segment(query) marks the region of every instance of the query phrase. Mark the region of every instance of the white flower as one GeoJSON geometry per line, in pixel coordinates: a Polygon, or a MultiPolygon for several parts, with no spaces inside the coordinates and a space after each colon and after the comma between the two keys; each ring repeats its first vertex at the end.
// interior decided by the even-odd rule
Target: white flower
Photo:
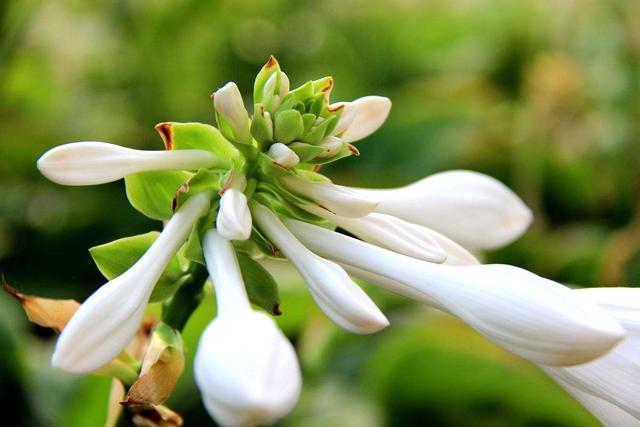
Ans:
{"type": "Polygon", "coordinates": [[[542,367],[546,372],[573,395],[607,425],[640,425],[640,288],[591,288],[573,291],[584,299],[599,305],[613,316],[624,328],[627,332],[626,338],[610,352],[603,357],[579,366],[558,368],[542,367]],[[636,424],[623,424],[620,420],[633,416],[636,424]]]}
{"type": "Polygon", "coordinates": [[[350,279],[344,270],[337,265],[312,253],[291,234],[274,213],[267,208],[257,203],[252,203],[251,209],[256,221],[266,235],[282,251],[301,274],[315,300],[328,317],[341,327],[351,332],[363,334],[373,333],[389,325],[388,321],[384,315],[362,289],[350,279]]]}
{"type": "Polygon", "coordinates": [[[301,387],[301,373],[293,347],[269,316],[251,308],[232,245],[215,230],[209,230],[204,237],[203,248],[208,268],[215,288],[217,304],[217,317],[207,327],[201,337],[194,363],[194,375],[207,410],[218,423],[226,427],[247,427],[274,423],[289,412],[297,402],[301,387]]]}
{"type": "Polygon", "coordinates": [[[362,195],[351,189],[328,182],[310,182],[296,176],[282,176],[280,180],[289,190],[316,201],[318,204],[336,214],[348,217],[361,217],[371,212],[376,208],[378,201],[367,195],[362,195]]]}
{"type": "Polygon", "coordinates": [[[407,186],[393,189],[356,189],[359,194],[379,200],[376,212],[389,214],[436,230],[466,247],[477,249],[491,249],[506,245],[524,233],[532,221],[532,213],[519,197],[502,183],[486,175],[470,171],[449,171],[432,175],[407,186]]]}
{"type": "Polygon", "coordinates": [[[382,286],[396,285],[394,290],[446,310],[460,318],[482,334],[504,348],[526,359],[543,364],[557,366],[568,366],[587,362],[606,353],[624,337],[624,331],[616,320],[597,305],[576,296],[574,292],[564,286],[521,269],[505,265],[452,266],[433,264],[392,252],[311,224],[287,219],[285,223],[301,242],[319,255],[333,259],[342,264],[389,279],[393,283],[383,283],[382,286]]]}
{"type": "Polygon", "coordinates": [[[267,153],[270,158],[280,165],[288,169],[294,167],[298,164],[300,160],[297,154],[286,145],[281,143],[275,143],[271,145],[267,153]]]}
{"type": "Polygon", "coordinates": [[[220,234],[225,238],[229,240],[247,240],[250,236],[252,228],[252,220],[247,203],[247,198],[242,192],[233,188],[225,190],[220,200],[220,206],[216,221],[216,226],[220,234]]]}
{"type": "Polygon", "coordinates": [[[78,142],[61,145],[53,148],[46,152],[37,162],[37,166],[41,173],[54,182],[65,185],[91,185],[111,182],[139,172],[163,170],[193,170],[215,166],[221,161],[209,151],[201,150],[149,151],[137,150],[101,142],[78,142]]]}
{"type": "Polygon", "coordinates": [[[134,336],[138,328],[153,288],[170,260],[186,240],[196,219],[204,214],[209,205],[209,194],[201,193],[189,198],[172,217],[158,238],[141,258],[126,272],[102,286],[83,303],[63,330],[56,345],[52,360],[52,365],[71,373],[89,373],[106,365],[122,351],[134,336]]]}
{"type": "Polygon", "coordinates": [[[329,110],[335,110],[341,107],[344,109],[333,134],[340,137],[345,142],[352,142],[363,139],[377,130],[385,121],[389,113],[391,106],[391,102],[387,97],[373,96],[367,96],[351,102],[343,102],[332,104],[329,110]]]}
{"type": "Polygon", "coordinates": [[[212,95],[215,109],[224,122],[219,124],[220,127],[228,126],[236,140],[245,143],[249,143],[253,140],[250,132],[249,115],[244,105],[243,100],[237,85],[233,82],[229,82],[224,86],[212,95]]]}

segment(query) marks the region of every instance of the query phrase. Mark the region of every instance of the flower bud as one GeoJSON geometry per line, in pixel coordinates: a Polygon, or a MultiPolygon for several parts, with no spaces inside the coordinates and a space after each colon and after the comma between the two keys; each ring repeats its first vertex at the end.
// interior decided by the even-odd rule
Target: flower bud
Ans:
{"type": "Polygon", "coordinates": [[[242,192],[232,188],[225,191],[220,200],[220,206],[216,221],[216,227],[219,233],[225,238],[229,240],[247,240],[250,236],[252,228],[252,219],[247,204],[247,198],[242,192]]]}
{"type": "Polygon", "coordinates": [[[243,143],[250,143],[252,139],[250,131],[250,126],[249,117],[244,105],[243,100],[237,85],[233,82],[229,82],[223,87],[217,91],[212,96],[215,110],[216,110],[219,128],[227,137],[243,143]]]}
{"type": "Polygon", "coordinates": [[[351,188],[341,186],[328,182],[310,182],[296,176],[284,176],[279,179],[289,190],[313,200],[323,207],[336,214],[348,217],[361,217],[368,214],[376,208],[378,201],[372,198],[350,189],[351,188]]]}
{"type": "Polygon", "coordinates": [[[252,119],[251,128],[251,133],[254,139],[260,143],[271,142],[273,141],[273,124],[269,112],[265,111],[263,106],[260,104],[256,104],[255,111],[252,119]]]}
{"type": "Polygon", "coordinates": [[[328,109],[335,110],[342,105],[344,109],[339,121],[334,131],[334,135],[340,136],[346,142],[353,142],[367,137],[377,130],[385,121],[389,113],[391,106],[391,102],[387,97],[373,96],[368,96],[349,102],[332,104],[328,109]]]}
{"type": "Polygon", "coordinates": [[[337,154],[343,147],[344,143],[340,138],[333,136],[329,136],[322,141],[319,145],[324,150],[316,157],[323,159],[330,158],[337,154]]]}
{"type": "Polygon", "coordinates": [[[274,137],[275,141],[286,144],[295,140],[303,133],[304,129],[303,119],[299,111],[291,109],[280,112],[275,116],[274,131],[274,137]]]}
{"type": "Polygon", "coordinates": [[[139,172],[166,170],[195,170],[201,168],[209,168],[221,162],[214,154],[204,150],[146,151],[127,148],[116,145],[100,142],[77,142],[61,145],[53,148],[46,152],[37,162],[37,166],[41,173],[54,182],[65,185],[93,185],[111,182],[139,172]]]}
{"type": "Polygon", "coordinates": [[[432,175],[405,187],[379,190],[357,189],[358,193],[380,199],[376,212],[389,214],[436,230],[466,247],[478,249],[491,249],[506,245],[524,233],[532,221],[532,214],[530,210],[515,193],[500,182],[486,175],[470,171],[449,171],[432,175]]]}
{"type": "Polygon", "coordinates": [[[288,169],[295,167],[300,161],[298,155],[286,145],[281,143],[275,143],[269,148],[268,155],[273,160],[280,165],[288,169]]]}

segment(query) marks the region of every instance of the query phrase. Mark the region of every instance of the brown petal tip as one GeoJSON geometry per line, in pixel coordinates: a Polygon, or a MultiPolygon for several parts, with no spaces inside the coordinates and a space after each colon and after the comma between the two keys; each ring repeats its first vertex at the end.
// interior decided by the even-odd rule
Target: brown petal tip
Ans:
{"type": "Polygon", "coordinates": [[[164,122],[156,125],[155,128],[157,130],[161,137],[167,150],[173,150],[173,139],[174,141],[173,132],[173,124],[169,122],[164,122]]]}

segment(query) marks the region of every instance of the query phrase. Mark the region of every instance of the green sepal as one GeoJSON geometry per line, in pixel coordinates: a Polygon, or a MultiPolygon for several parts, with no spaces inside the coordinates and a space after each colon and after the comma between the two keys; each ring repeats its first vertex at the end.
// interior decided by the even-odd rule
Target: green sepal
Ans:
{"type": "MultiPolygon", "coordinates": [[[[315,158],[308,161],[308,163],[315,164],[327,164],[335,161],[349,156],[354,155],[354,147],[347,143],[344,143],[340,150],[335,154],[331,157],[327,158],[315,158]]],[[[355,151],[356,155],[360,155],[359,154],[356,149],[355,151]]]]}
{"type": "Polygon", "coordinates": [[[204,191],[207,191],[213,194],[219,191],[221,187],[220,180],[223,175],[224,171],[219,170],[199,169],[192,177],[181,186],[174,196],[173,203],[174,211],[187,200],[194,195],[204,191]]]}
{"type": "Polygon", "coordinates": [[[318,124],[311,128],[309,132],[299,138],[301,141],[306,142],[313,144],[317,144],[321,142],[325,137],[328,134],[327,130],[335,120],[337,116],[330,116],[326,118],[318,118],[317,120],[318,124]]]}
{"type": "Polygon", "coordinates": [[[302,116],[298,110],[291,109],[278,113],[275,119],[274,128],[274,139],[278,142],[286,144],[293,141],[304,132],[304,126],[302,116]]]}
{"type": "Polygon", "coordinates": [[[314,158],[324,150],[321,146],[300,142],[294,142],[288,145],[288,147],[297,154],[300,159],[301,163],[307,162],[314,158]]]}
{"type": "Polygon", "coordinates": [[[289,93],[282,102],[286,102],[291,99],[299,101],[299,102],[303,102],[314,95],[313,85],[313,81],[309,81],[297,88],[289,92],[289,93]]]}
{"type": "Polygon", "coordinates": [[[254,103],[260,103],[262,102],[264,86],[273,73],[281,71],[279,64],[275,57],[271,55],[268,61],[262,68],[256,77],[254,84],[254,92],[253,90],[254,103]]]}
{"type": "Polygon", "coordinates": [[[183,184],[189,180],[193,174],[183,171],[150,171],[148,172],[142,172],[130,175],[125,178],[125,185],[127,198],[132,206],[146,216],[152,219],[159,220],[167,220],[173,215],[173,201],[176,194],[183,184]]]}
{"type": "Polygon", "coordinates": [[[314,115],[310,113],[306,113],[302,115],[303,119],[304,130],[303,133],[304,134],[308,133],[311,129],[316,123],[316,121],[317,117],[314,115]]]}
{"type": "MultiPolygon", "coordinates": [[[[128,237],[90,248],[89,252],[99,270],[107,280],[112,280],[119,276],[133,266],[144,254],[161,233],[154,231],[147,233],[128,237]]],[[[150,300],[152,302],[162,301],[172,296],[188,277],[186,269],[186,260],[180,259],[180,255],[174,255],[168,264],[154,288],[150,300]]]]}
{"type": "Polygon", "coordinates": [[[301,178],[309,182],[331,182],[330,179],[323,175],[309,170],[305,170],[296,168],[296,175],[301,178]]]}
{"type": "MultiPolygon", "coordinates": [[[[315,223],[324,222],[324,220],[298,207],[281,194],[268,189],[265,187],[261,187],[261,191],[255,194],[254,199],[260,203],[268,207],[273,211],[282,216],[295,219],[306,222],[315,223]]],[[[311,204],[314,202],[308,201],[305,202],[300,204],[311,204]]]]}
{"type": "Polygon", "coordinates": [[[293,173],[289,169],[279,164],[266,154],[264,153],[259,153],[258,158],[258,164],[260,168],[261,173],[267,176],[280,176],[293,173]]]}
{"type": "Polygon", "coordinates": [[[319,93],[308,99],[306,106],[307,106],[307,112],[308,112],[317,116],[320,116],[321,114],[326,108],[328,104],[325,95],[321,93],[319,93]]]}
{"type": "Polygon", "coordinates": [[[249,299],[251,303],[263,309],[273,315],[280,315],[280,301],[277,283],[271,274],[261,265],[246,254],[242,252],[237,252],[237,258],[242,274],[242,276],[249,299]]]}
{"type": "Polygon", "coordinates": [[[313,94],[322,93],[328,99],[330,94],[333,87],[333,79],[330,75],[317,80],[312,81],[313,89],[313,94]]]}
{"type": "MultiPolygon", "coordinates": [[[[242,153],[243,158],[251,161],[255,160],[257,156],[260,151],[254,143],[250,144],[240,143],[236,143],[235,146],[240,153],[242,153]]],[[[239,170],[243,170],[241,167],[235,167],[239,170]]]]}
{"type": "Polygon", "coordinates": [[[195,262],[204,265],[206,265],[202,248],[201,238],[206,230],[214,227],[219,205],[219,198],[213,202],[212,206],[207,215],[205,215],[199,218],[192,227],[190,234],[186,242],[183,246],[180,251],[183,257],[189,261],[195,262]]]}
{"type": "Polygon", "coordinates": [[[267,116],[263,104],[255,104],[254,113],[251,123],[250,131],[253,138],[261,144],[273,142],[273,123],[270,117],[267,116]]]}

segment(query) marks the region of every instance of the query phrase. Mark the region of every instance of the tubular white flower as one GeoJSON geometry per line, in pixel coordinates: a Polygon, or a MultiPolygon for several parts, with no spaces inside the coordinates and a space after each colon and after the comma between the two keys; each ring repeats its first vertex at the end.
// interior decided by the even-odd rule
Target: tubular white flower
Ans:
{"type": "Polygon", "coordinates": [[[216,224],[218,231],[223,237],[229,240],[247,240],[250,236],[252,228],[252,220],[247,203],[247,198],[242,192],[232,188],[225,190],[220,200],[220,207],[217,215],[216,224]]]}
{"type": "Polygon", "coordinates": [[[444,172],[432,175],[407,186],[393,189],[357,189],[357,193],[375,198],[380,201],[376,212],[389,214],[433,229],[449,237],[464,246],[475,249],[491,249],[506,245],[516,239],[526,231],[533,218],[530,210],[515,193],[496,179],[476,172],[459,170],[444,172]]]}
{"type": "Polygon", "coordinates": [[[250,306],[233,246],[215,230],[208,230],[203,239],[203,251],[215,290],[218,310],[216,318],[207,327],[201,337],[194,361],[194,373],[196,382],[202,394],[204,405],[211,416],[220,424],[227,427],[248,427],[274,423],[289,412],[297,402],[301,387],[301,373],[293,347],[269,315],[253,310],[250,306]]]}
{"type": "Polygon", "coordinates": [[[314,254],[305,247],[291,234],[274,213],[267,208],[257,203],[252,203],[251,209],[256,221],[266,235],[282,251],[301,274],[316,302],[329,318],[343,328],[354,333],[366,334],[375,332],[389,325],[385,316],[363,290],[351,280],[344,270],[336,264],[314,254]]]}
{"type": "Polygon", "coordinates": [[[329,109],[334,110],[342,106],[344,109],[333,134],[341,137],[344,142],[353,142],[365,138],[377,130],[385,121],[391,109],[391,102],[388,98],[379,96],[366,96],[351,102],[344,102],[332,104],[329,109]]]}
{"type": "Polygon", "coordinates": [[[317,206],[308,205],[299,206],[311,213],[329,221],[346,230],[365,241],[405,255],[435,263],[442,263],[447,259],[447,255],[439,244],[429,233],[425,232],[422,227],[388,215],[383,214],[371,213],[360,218],[349,218],[334,214],[317,206]]]}
{"type": "Polygon", "coordinates": [[[48,179],[59,184],[76,186],[102,184],[118,180],[135,173],[147,171],[170,170],[192,170],[211,167],[219,163],[219,159],[209,151],[201,150],[149,151],[131,149],[112,144],[100,142],[78,142],[60,145],[49,150],[38,160],[37,167],[48,179]]]}
{"type": "Polygon", "coordinates": [[[148,300],[155,285],[168,263],[188,237],[193,223],[209,208],[209,194],[201,193],[189,198],[172,217],[158,238],[141,258],[126,272],[102,286],[83,303],[63,330],[57,342],[51,362],[53,366],[72,373],[89,373],[106,365],[122,351],[134,336],[140,324],[148,300]]]}
{"type": "Polygon", "coordinates": [[[242,97],[237,85],[233,82],[229,82],[224,86],[213,94],[213,98],[214,108],[230,128],[235,138],[241,142],[248,143],[252,141],[252,137],[250,133],[249,115],[244,105],[242,97]]]}
{"type": "Polygon", "coordinates": [[[609,425],[624,425],[617,422],[615,417],[623,411],[636,418],[636,423],[640,424],[640,288],[591,288],[573,291],[584,299],[599,305],[613,316],[627,330],[627,337],[616,347],[603,357],[579,366],[560,368],[542,367],[549,375],[578,399],[602,421],[609,425]],[[612,410],[604,411],[607,405],[599,403],[598,398],[618,408],[618,412],[612,410]],[[586,401],[582,394],[587,396],[586,401]]]}
{"type": "Polygon", "coordinates": [[[502,347],[524,358],[538,363],[555,366],[568,366],[587,362],[606,353],[624,337],[625,332],[615,319],[596,305],[576,296],[574,292],[560,284],[515,267],[503,265],[450,266],[433,264],[392,252],[310,224],[288,219],[284,222],[301,242],[320,255],[389,279],[397,285],[395,291],[444,308],[502,347]]]}
{"type": "Polygon", "coordinates": [[[561,381],[556,380],[560,386],[564,388],[569,393],[590,412],[606,427],[636,427],[640,426],[640,418],[636,418],[632,414],[605,400],[575,388],[561,381]]]}
{"type": "Polygon", "coordinates": [[[376,208],[378,201],[366,195],[363,195],[346,187],[336,185],[330,182],[310,182],[296,176],[282,176],[280,180],[289,190],[312,199],[325,208],[336,214],[348,217],[361,217],[366,215],[371,212],[376,208]]]}
{"type": "Polygon", "coordinates": [[[267,155],[277,163],[282,166],[289,169],[297,165],[300,160],[297,154],[286,145],[281,143],[274,143],[269,149],[267,155]]]}

